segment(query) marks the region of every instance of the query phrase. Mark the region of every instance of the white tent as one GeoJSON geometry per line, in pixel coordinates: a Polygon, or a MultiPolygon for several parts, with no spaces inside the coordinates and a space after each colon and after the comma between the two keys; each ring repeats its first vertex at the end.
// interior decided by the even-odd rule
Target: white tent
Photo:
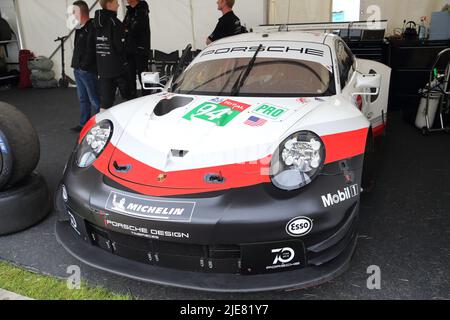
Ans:
{"type": "MultiPolygon", "coordinates": [[[[145,0],[149,3],[151,14],[152,48],[167,52],[183,49],[190,42],[195,49],[202,49],[205,45],[205,40],[212,30],[221,14],[216,9],[216,0],[145,0]]],[[[0,9],[3,16],[7,19],[19,35],[19,28],[23,47],[32,51],[37,55],[51,56],[55,64],[55,71],[57,75],[61,72],[60,54],[57,50],[58,44],[53,41],[56,37],[69,34],[67,9],[74,0],[0,0],[0,9]],[[20,26],[16,25],[16,12],[19,16],[20,26]]],[[[332,0],[236,0],[235,11],[245,25],[249,28],[266,23],[327,22],[331,20],[332,0]]],[[[431,16],[431,12],[440,10],[449,0],[361,0],[361,20],[373,19],[374,8],[379,11],[379,19],[388,19],[388,33],[392,33],[395,28],[401,28],[405,19],[419,21],[421,16],[431,16]]],[[[73,37],[66,43],[66,72],[71,75],[70,63],[73,46],[73,37]]],[[[119,0],[121,4],[119,11],[119,19],[124,17],[126,0],[119,0]]],[[[17,49],[9,45],[10,61],[17,57],[17,49]]],[[[85,0],[88,4],[93,5],[97,0],[85,0]]]]}
{"type": "MultiPolygon", "coordinates": [[[[221,14],[217,9],[215,0],[144,0],[149,3],[150,9],[151,36],[152,48],[165,52],[184,49],[190,42],[194,49],[203,49],[208,35],[212,32],[221,14]]],[[[22,47],[30,50],[36,54],[51,57],[55,64],[54,70],[59,78],[61,67],[59,44],[53,41],[58,37],[69,34],[72,26],[70,19],[70,6],[75,0],[2,0],[0,9],[10,21],[17,34],[21,33],[22,47]],[[20,17],[18,26],[13,18],[14,9],[20,17]]],[[[246,0],[237,2],[234,10],[248,28],[266,23],[267,19],[266,11],[267,7],[265,0],[246,0]]],[[[66,73],[71,76],[70,62],[72,57],[74,32],[71,37],[66,43],[65,50],[66,73]]],[[[118,17],[122,20],[125,14],[126,0],[119,0],[120,5],[118,17]]],[[[99,1],[93,0],[84,0],[91,6],[99,1]]],[[[91,12],[92,17],[95,10],[100,9],[97,3],[91,12]]],[[[15,56],[13,51],[10,56],[15,56]]]]}

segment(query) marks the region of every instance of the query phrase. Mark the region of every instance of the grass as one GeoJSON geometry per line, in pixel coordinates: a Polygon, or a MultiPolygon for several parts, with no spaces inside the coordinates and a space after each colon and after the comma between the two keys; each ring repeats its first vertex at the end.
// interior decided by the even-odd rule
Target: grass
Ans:
{"type": "Polygon", "coordinates": [[[127,295],[122,295],[114,293],[104,288],[88,286],[83,280],[80,289],[69,289],[65,280],[37,274],[9,264],[5,262],[0,261],[0,288],[6,290],[31,298],[41,300],[131,300],[131,296],[127,295]]]}

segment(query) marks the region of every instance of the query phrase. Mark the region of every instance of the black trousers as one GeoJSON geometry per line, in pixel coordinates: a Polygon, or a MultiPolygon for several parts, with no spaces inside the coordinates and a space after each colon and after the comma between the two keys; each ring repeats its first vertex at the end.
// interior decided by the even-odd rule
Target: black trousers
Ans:
{"type": "Polygon", "coordinates": [[[132,55],[128,54],[127,57],[128,66],[129,70],[130,88],[131,95],[133,98],[137,97],[136,77],[138,77],[141,85],[142,91],[143,96],[150,94],[150,90],[144,90],[142,80],[141,73],[144,72],[149,71],[149,57],[147,56],[136,54],[132,55]]]}
{"type": "Polygon", "coordinates": [[[117,88],[119,89],[122,99],[127,100],[131,100],[132,96],[129,84],[129,77],[125,74],[122,76],[111,78],[100,78],[99,83],[101,99],[101,108],[106,109],[111,108],[114,104],[116,96],[117,88]]]}

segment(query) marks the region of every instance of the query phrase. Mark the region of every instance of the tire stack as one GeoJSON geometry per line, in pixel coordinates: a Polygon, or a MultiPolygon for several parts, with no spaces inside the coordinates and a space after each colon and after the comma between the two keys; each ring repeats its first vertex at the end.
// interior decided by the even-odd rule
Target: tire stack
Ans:
{"type": "Polygon", "coordinates": [[[53,61],[43,56],[39,56],[33,60],[28,61],[28,66],[31,71],[30,80],[31,78],[33,88],[42,88],[40,89],[57,88],[58,86],[58,82],[55,78],[55,74],[53,70],[53,61]]]}
{"type": "Polygon", "coordinates": [[[10,234],[23,230],[32,226],[46,217],[51,208],[49,191],[46,183],[42,176],[37,173],[33,172],[37,165],[40,157],[40,146],[38,137],[34,129],[26,116],[13,106],[0,101],[0,235],[10,234]]]}

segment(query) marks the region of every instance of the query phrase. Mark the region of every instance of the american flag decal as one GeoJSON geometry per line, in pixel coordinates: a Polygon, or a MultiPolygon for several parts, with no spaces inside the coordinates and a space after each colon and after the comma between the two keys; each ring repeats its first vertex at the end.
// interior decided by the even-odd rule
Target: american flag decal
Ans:
{"type": "Polygon", "coordinates": [[[262,126],[266,123],[267,123],[267,120],[253,116],[251,116],[248,120],[243,123],[245,124],[253,127],[257,127],[262,126]]]}

